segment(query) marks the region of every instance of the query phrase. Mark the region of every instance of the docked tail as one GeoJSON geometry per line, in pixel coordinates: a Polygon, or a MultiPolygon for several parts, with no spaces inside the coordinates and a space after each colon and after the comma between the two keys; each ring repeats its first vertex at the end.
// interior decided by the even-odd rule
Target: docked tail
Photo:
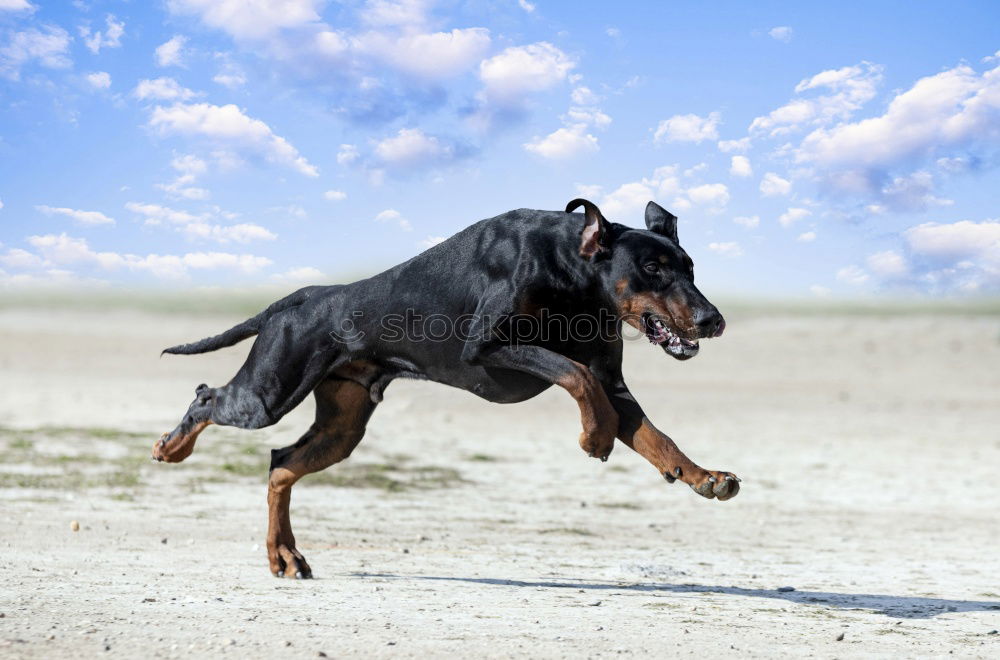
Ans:
{"type": "Polygon", "coordinates": [[[306,301],[316,289],[322,288],[317,286],[310,286],[299,290],[288,296],[274,303],[258,315],[245,321],[218,335],[202,339],[195,342],[179,345],[164,349],[161,353],[174,354],[196,354],[209,352],[233,345],[258,333],[265,322],[272,316],[289,308],[297,306],[306,301]]]}

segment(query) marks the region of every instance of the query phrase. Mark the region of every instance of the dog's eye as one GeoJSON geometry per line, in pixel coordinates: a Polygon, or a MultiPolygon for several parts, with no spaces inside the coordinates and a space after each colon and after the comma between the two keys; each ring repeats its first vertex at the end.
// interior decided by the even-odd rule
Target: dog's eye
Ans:
{"type": "Polygon", "coordinates": [[[658,273],[660,268],[658,263],[654,262],[649,262],[643,266],[644,271],[651,274],[658,273]]]}

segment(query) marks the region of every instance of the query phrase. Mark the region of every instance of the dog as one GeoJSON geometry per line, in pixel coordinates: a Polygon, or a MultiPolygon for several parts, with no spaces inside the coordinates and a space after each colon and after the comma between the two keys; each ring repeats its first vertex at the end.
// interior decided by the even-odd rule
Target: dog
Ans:
{"type": "Polygon", "coordinates": [[[297,480],[346,459],[362,439],[367,424],[389,383],[396,378],[426,379],[466,390],[495,403],[526,401],[555,384],[568,392],[579,406],[582,428],[578,443],[587,454],[606,462],[616,438],[648,460],[668,482],[681,481],[705,498],[727,500],[739,493],[740,481],[732,472],[703,469],[688,458],[669,437],[654,427],[624,383],[621,369],[624,323],[634,328],[673,358],[687,361],[699,352],[699,339],[722,336],[726,324],[720,312],[694,285],[693,262],[678,242],[677,217],[651,201],[645,209],[645,230],[609,222],[592,202],[575,198],[563,212],[519,209],[480,221],[408,261],[375,276],[346,285],[308,286],[274,303],[258,315],[214,337],[166,349],[167,354],[195,354],[213,351],[257,335],[246,361],[228,385],[213,388],[202,384],[179,425],[154,444],[152,454],[157,461],[180,462],[192,453],[198,435],[211,423],[253,430],[275,424],[312,392],[316,403],[315,422],[295,444],[272,451],[268,485],[268,561],[275,577],[311,578],[312,570],[296,546],[289,515],[290,492],[297,480]]]}

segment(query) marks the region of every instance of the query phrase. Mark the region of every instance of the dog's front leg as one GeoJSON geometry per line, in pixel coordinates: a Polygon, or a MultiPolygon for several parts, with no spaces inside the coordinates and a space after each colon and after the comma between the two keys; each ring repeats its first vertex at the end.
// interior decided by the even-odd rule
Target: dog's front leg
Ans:
{"type": "Polygon", "coordinates": [[[579,439],[580,446],[590,456],[606,461],[613,448],[618,423],[618,414],[610,402],[603,388],[588,367],[547,349],[531,345],[521,345],[516,347],[504,346],[486,348],[466,356],[470,363],[486,366],[517,370],[562,387],[578,402],[583,430],[579,439]]]}
{"type": "Polygon", "coordinates": [[[709,470],[700,467],[683,453],[669,436],[657,429],[647,417],[623,383],[619,383],[607,388],[610,401],[619,414],[618,439],[648,460],[670,484],[677,480],[688,484],[695,492],[709,499],[727,500],[735,496],[740,490],[740,479],[730,472],[709,470]]]}

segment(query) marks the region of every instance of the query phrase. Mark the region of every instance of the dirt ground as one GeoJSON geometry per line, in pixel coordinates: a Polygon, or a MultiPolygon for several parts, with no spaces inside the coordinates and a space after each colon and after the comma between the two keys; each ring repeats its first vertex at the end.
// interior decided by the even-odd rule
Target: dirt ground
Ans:
{"type": "Polygon", "coordinates": [[[502,407],[432,383],[395,382],[374,416],[366,438],[349,461],[301,482],[294,490],[292,517],[300,547],[317,575],[312,582],[276,579],[269,574],[264,547],[267,449],[292,443],[311,421],[311,401],[271,429],[251,432],[211,427],[189,460],[176,466],[149,462],[149,446],[180,419],[198,383],[224,384],[240,365],[250,342],[206,356],[158,358],[161,347],[221,331],[241,317],[133,311],[59,311],[13,306],[0,307],[0,507],[0,657],[386,657],[818,656],[1000,657],[1000,316],[951,314],[749,313],[731,314],[725,338],[704,343],[698,358],[679,364],[644,342],[628,343],[626,377],[649,416],[703,467],[736,471],[744,480],[739,497],[724,503],[702,499],[679,483],[670,486],[644,461],[621,444],[604,465],[579,450],[577,407],[564,392],[552,390],[526,403],[502,407]]]}

